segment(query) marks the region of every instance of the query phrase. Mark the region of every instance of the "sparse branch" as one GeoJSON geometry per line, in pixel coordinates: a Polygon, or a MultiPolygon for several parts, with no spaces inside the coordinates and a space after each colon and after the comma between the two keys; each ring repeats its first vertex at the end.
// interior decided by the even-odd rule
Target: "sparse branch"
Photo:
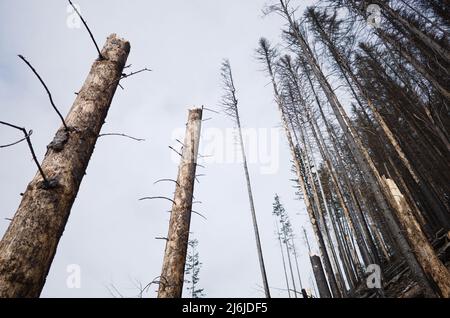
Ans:
{"type": "Polygon", "coordinates": [[[51,104],[54,109],[58,115],[62,122],[64,126],[66,131],[68,131],[68,128],[62,115],[58,109],[57,107],[56,107],[51,94],[47,86],[39,74],[31,64],[26,60],[24,56],[20,55],[17,56],[24,61],[29,67],[37,77],[41,83],[44,87],[47,93],[51,104]]]}
{"type": "Polygon", "coordinates": [[[121,77],[117,80],[113,81],[108,87],[112,86],[113,84],[118,83],[119,86],[123,89],[119,82],[123,79],[125,79],[137,74],[138,74],[145,71],[151,72],[152,70],[147,68],[143,68],[143,69],[133,72],[132,72],[128,74],[123,73],[121,77]]]}
{"type": "Polygon", "coordinates": [[[173,182],[177,184],[179,187],[179,183],[175,180],[171,179],[160,179],[154,182],[154,184],[156,184],[162,182],[166,182],[168,181],[173,182]]]}
{"type": "Polygon", "coordinates": [[[191,212],[198,215],[206,220],[208,219],[200,213],[196,211],[192,210],[191,212]]]}
{"type": "Polygon", "coordinates": [[[181,157],[182,157],[182,154],[173,148],[174,147],[168,146],[169,148],[170,149],[176,153],[181,157]]]}
{"type": "Polygon", "coordinates": [[[80,13],[70,0],[68,0],[69,2],[69,3],[80,18],[82,22],[86,28],[95,46],[99,56],[99,60],[103,60],[104,58],[102,54],[101,55],[101,51],[99,48],[91,31],[86,22],[80,13]]]}
{"type": "Polygon", "coordinates": [[[162,196],[157,196],[155,197],[148,197],[140,198],[139,201],[147,200],[160,199],[164,199],[170,201],[175,205],[176,205],[175,201],[169,198],[162,196]]]}
{"type": "Polygon", "coordinates": [[[30,130],[27,135],[23,138],[15,142],[8,144],[4,145],[0,145],[0,149],[2,148],[6,148],[12,146],[13,146],[22,142],[26,140],[32,135],[33,131],[31,130],[30,130]]]}
{"type": "Polygon", "coordinates": [[[40,173],[44,181],[44,183],[47,187],[50,184],[43,171],[38,161],[33,148],[30,137],[32,130],[28,133],[25,128],[20,127],[6,122],[0,121],[0,124],[2,124],[15,129],[22,131],[24,135],[25,140],[26,140],[34,161],[37,166],[40,173]]]}
{"type": "Polygon", "coordinates": [[[121,133],[103,133],[105,134],[100,134],[99,137],[108,136],[119,136],[128,138],[139,142],[144,141],[146,140],[144,139],[134,137],[121,133]]]}

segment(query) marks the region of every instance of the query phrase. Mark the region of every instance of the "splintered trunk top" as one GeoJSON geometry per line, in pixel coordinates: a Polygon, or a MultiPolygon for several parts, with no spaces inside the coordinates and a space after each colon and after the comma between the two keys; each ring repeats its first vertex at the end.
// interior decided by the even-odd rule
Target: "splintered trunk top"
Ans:
{"type": "Polygon", "coordinates": [[[169,230],[163,263],[158,295],[159,298],[180,298],[182,295],[182,291],[184,279],[184,272],[189,235],[192,206],[193,193],[196,173],[197,159],[200,136],[202,116],[202,109],[194,109],[189,111],[189,115],[183,148],[181,162],[179,167],[178,176],[169,226],[169,230]]]}
{"type": "Polygon", "coordinates": [[[68,127],[67,131],[63,126],[59,129],[53,141],[48,145],[48,149],[41,166],[49,181],[46,184],[38,173],[29,184],[24,194],[20,205],[0,244],[0,297],[38,297],[43,287],[58,245],[59,240],[63,232],[73,204],[102,126],[121,76],[130,48],[130,43],[113,35],[109,36],[102,51],[104,59],[96,60],[65,121],[68,127]]]}

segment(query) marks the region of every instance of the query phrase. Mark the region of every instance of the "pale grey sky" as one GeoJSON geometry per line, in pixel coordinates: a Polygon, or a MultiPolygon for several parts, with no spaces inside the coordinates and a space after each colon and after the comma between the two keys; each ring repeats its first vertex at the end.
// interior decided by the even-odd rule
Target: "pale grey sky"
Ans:
{"type": "MultiPolygon", "coordinates": [[[[152,184],[159,178],[176,178],[177,165],[168,146],[176,146],[173,133],[184,127],[188,108],[204,105],[216,110],[222,93],[219,74],[222,58],[229,58],[232,65],[240,103],[241,120],[244,127],[255,129],[270,129],[279,127],[279,117],[268,82],[255,58],[254,51],[261,36],[278,43],[282,21],[277,15],[262,18],[262,7],[272,0],[243,0],[99,1],[77,0],[100,46],[111,32],[130,40],[131,51],[128,61],[136,69],[148,67],[154,70],[123,81],[124,90],[117,89],[103,132],[120,132],[147,139],[141,143],[118,137],[104,137],[99,140],[77,197],[42,294],[43,297],[111,297],[106,286],[113,284],[124,296],[133,297],[139,293],[132,281],[137,280],[145,284],[160,274],[165,242],[153,238],[167,235],[170,201],[155,201],[138,202],[138,198],[149,195],[172,196],[173,184],[152,184]],[[67,267],[70,263],[81,266],[81,289],[71,289],[66,287],[67,267]]],[[[50,1],[0,0],[0,119],[34,130],[32,138],[39,161],[43,158],[46,148],[60,124],[41,85],[27,67],[16,57],[22,53],[41,74],[52,92],[55,102],[65,116],[96,57],[96,51],[85,29],[69,28],[66,23],[68,15],[66,1],[50,1]]],[[[212,162],[199,172],[207,174],[195,188],[195,198],[203,202],[194,209],[207,216],[207,222],[194,214],[191,229],[199,243],[200,260],[203,264],[200,274],[200,284],[208,297],[262,297],[261,281],[242,166],[238,164],[212,162]]],[[[302,202],[295,200],[289,152],[284,135],[280,132],[276,140],[279,145],[270,155],[279,162],[279,168],[272,174],[262,174],[262,162],[253,162],[250,167],[254,195],[269,283],[273,287],[284,287],[284,276],[271,213],[274,193],[278,193],[290,214],[296,232],[304,286],[311,287],[308,253],[300,238],[301,226],[310,227],[302,202]]],[[[0,236],[4,232],[20,201],[20,195],[37,171],[25,143],[0,151],[0,236]]],[[[205,113],[211,120],[204,123],[204,139],[212,131],[233,126],[223,115],[205,113]]],[[[19,132],[0,126],[0,145],[19,139],[19,132]]],[[[273,297],[285,296],[285,292],[273,289],[273,297]]],[[[302,7],[313,2],[299,0],[294,3],[302,7]]],[[[147,296],[155,297],[155,286],[147,296]]]]}

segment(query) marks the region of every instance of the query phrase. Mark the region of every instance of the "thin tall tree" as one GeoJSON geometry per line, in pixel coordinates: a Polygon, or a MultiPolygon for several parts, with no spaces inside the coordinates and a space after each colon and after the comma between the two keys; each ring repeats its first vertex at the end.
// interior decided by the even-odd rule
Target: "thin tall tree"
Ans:
{"type": "Polygon", "coordinates": [[[224,111],[235,123],[237,127],[240,147],[243,161],[243,165],[245,174],[249,200],[252,219],[256,243],[257,251],[263,283],[266,298],[270,298],[270,292],[267,277],[264,261],[260,238],[256,215],[252,191],[248,166],[246,156],[239,113],[238,106],[238,100],[236,96],[236,90],[233,78],[231,67],[229,60],[223,60],[221,71],[222,82],[224,90],[224,94],[222,99],[222,103],[224,111]]]}

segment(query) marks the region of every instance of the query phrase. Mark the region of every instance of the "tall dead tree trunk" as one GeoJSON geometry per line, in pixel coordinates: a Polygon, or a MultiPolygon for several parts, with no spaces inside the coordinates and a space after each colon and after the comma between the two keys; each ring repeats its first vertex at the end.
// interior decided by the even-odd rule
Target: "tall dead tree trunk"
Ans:
{"type": "Polygon", "coordinates": [[[181,158],[171,214],[163,264],[158,293],[158,298],[181,298],[184,279],[184,273],[189,236],[193,196],[196,173],[198,150],[199,145],[203,110],[200,108],[189,110],[188,120],[181,158]]]}
{"type": "Polygon", "coordinates": [[[320,258],[318,255],[310,255],[310,259],[316,281],[320,296],[320,298],[331,298],[331,294],[327,284],[326,278],[324,272],[320,258]]]}
{"type": "Polygon", "coordinates": [[[95,146],[101,128],[106,117],[130,50],[130,43],[113,35],[109,36],[101,53],[104,58],[95,61],[86,80],[65,120],[68,130],[62,127],[58,130],[54,139],[47,147],[47,152],[41,166],[50,183],[43,182],[42,176],[38,173],[27,187],[19,207],[0,244],[0,297],[38,297],[43,287],[57,248],[58,243],[66,225],[71,209],[95,146]]]}
{"type": "Polygon", "coordinates": [[[284,256],[282,242],[280,230],[278,225],[278,221],[275,221],[276,226],[277,230],[277,238],[279,242],[281,255],[284,272],[286,285],[287,290],[289,298],[291,298],[291,293],[290,289],[288,276],[287,271],[286,264],[284,256]]]}
{"type": "MultiPolygon", "coordinates": [[[[240,145],[246,182],[252,220],[257,250],[258,257],[262,279],[266,298],[270,298],[270,292],[264,260],[255,209],[253,195],[245,150],[238,106],[238,101],[236,95],[236,90],[232,73],[230,62],[226,59],[222,65],[222,78],[225,91],[222,102],[226,114],[230,116],[236,123],[239,139],[239,145],[240,145]]],[[[289,259],[289,252],[288,257],[289,259]]]]}
{"type": "Polygon", "coordinates": [[[428,241],[419,224],[413,214],[404,197],[393,180],[382,177],[386,187],[391,194],[389,200],[397,207],[395,210],[398,218],[406,230],[405,232],[410,242],[419,263],[426,274],[434,283],[440,296],[446,298],[450,298],[450,273],[437,256],[434,249],[428,241]]]}

